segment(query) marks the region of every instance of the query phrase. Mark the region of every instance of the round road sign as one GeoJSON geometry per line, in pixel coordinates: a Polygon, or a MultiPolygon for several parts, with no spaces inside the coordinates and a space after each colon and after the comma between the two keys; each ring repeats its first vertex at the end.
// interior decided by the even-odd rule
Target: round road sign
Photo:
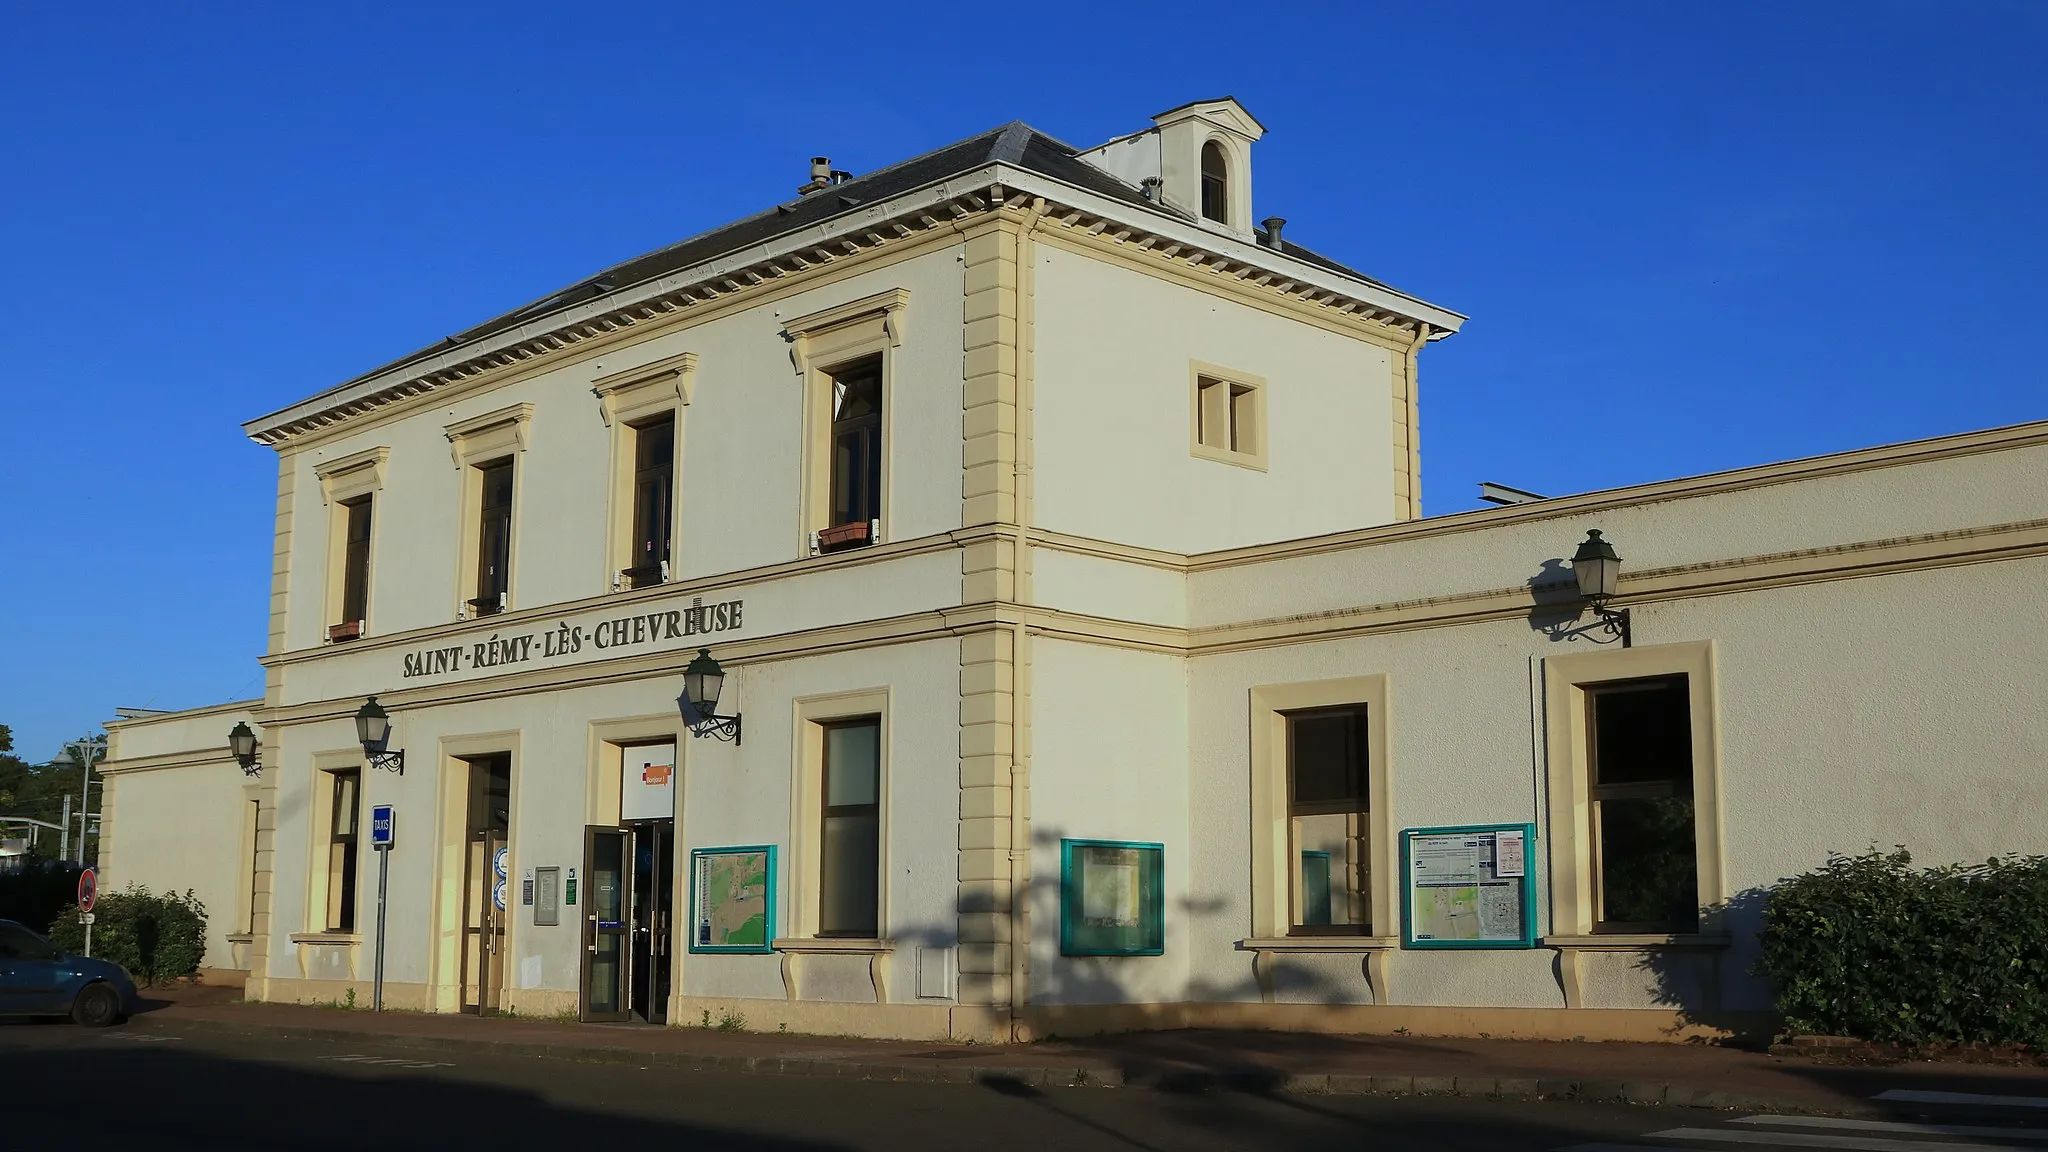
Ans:
{"type": "Polygon", "coordinates": [[[86,868],[80,873],[77,889],[77,901],[81,912],[90,913],[96,901],[97,889],[96,871],[91,868],[86,868]]]}

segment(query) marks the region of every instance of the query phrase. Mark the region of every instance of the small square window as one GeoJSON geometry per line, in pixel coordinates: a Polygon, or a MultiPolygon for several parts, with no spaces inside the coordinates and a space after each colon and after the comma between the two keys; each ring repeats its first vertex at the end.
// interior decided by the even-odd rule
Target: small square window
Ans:
{"type": "Polygon", "coordinates": [[[1265,420],[1263,383],[1253,378],[1222,374],[1198,367],[1194,375],[1191,452],[1199,457],[1261,469],[1265,467],[1265,420]]]}

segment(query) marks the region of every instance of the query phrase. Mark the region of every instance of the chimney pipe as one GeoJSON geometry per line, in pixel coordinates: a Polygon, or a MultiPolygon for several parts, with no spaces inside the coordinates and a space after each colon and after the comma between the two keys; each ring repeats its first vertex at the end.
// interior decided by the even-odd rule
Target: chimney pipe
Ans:
{"type": "Polygon", "coordinates": [[[1147,176],[1141,182],[1141,193],[1146,200],[1157,203],[1163,199],[1161,193],[1163,182],[1162,178],[1157,176],[1147,176]]]}
{"type": "Polygon", "coordinates": [[[813,156],[811,160],[811,169],[810,174],[813,182],[826,183],[830,182],[832,174],[829,158],[824,156],[813,156]]]}
{"type": "Polygon", "coordinates": [[[1282,250],[1282,232],[1286,223],[1286,219],[1275,216],[1266,218],[1261,223],[1266,231],[1266,245],[1275,250],[1282,250]]]}

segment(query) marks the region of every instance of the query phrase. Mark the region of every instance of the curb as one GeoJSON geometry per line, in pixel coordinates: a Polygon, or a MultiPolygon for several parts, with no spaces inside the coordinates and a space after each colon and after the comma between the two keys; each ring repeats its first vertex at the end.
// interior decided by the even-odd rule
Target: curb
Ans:
{"type": "Polygon", "coordinates": [[[1813,1102],[1777,1100],[1665,1082],[1476,1076],[1400,1076],[1277,1072],[1257,1068],[1234,1073],[1176,1070],[1126,1072],[1117,1068],[1061,1069],[1045,1065],[960,1067],[921,1061],[848,1059],[805,1056],[746,1056],[644,1051],[615,1047],[426,1036],[252,1022],[193,1019],[161,1022],[166,1028],[222,1034],[259,1032],[286,1039],[363,1043],[433,1052],[469,1051],[502,1056],[752,1074],[913,1083],[976,1083],[1029,1088],[1132,1088],[1179,1093],[1225,1090],[1304,1095],[1448,1096],[1529,1100],[1552,1100],[1788,1113],[1852,1112],[1856,1109],[1817,1107],[1813,1102]]]}

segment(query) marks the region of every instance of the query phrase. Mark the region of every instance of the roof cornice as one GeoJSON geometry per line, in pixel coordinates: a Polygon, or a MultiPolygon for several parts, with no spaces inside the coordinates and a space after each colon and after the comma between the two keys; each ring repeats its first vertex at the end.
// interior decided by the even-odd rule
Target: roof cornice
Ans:
{"type": "Polygon", "coordinates": [[[613,334],[942,228],[954,228],[1023,194],[1044,199],[1049,218],[1214,270],[1231,272],[1256,285],[1349,317],[1437,338],[1456,331],[1466,317],[1378,284],[1211,231],[1166,212],[1123,203],[1014,165],[992,163],[892,198],[856,207],[811,225],[679,270],[531,318],[519,325],[347,383],[242,425],[251,440],[274,447],[381,408],[492,372],[530,364],[613,334]]]}

